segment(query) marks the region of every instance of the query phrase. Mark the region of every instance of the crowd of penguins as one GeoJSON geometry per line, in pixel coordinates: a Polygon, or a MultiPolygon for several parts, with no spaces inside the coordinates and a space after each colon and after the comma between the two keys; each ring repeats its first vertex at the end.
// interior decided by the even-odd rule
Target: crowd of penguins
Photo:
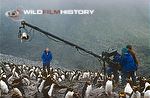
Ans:
{"type": "MultiPolygon", "coordinates": [[[[1,62],[0,65],[0,97],[3,98],[150,98],[150,80],[143,77],[137,77],[137,86],[133,85],[130,79],[128,80],[126,85],[124,87],[120,84],[116,85],[113,80],[113,75],[110,77],[105,78],[103,74],[99,72],[86,71],[74,70],[63,70],[59,68],[50,68],[50,71],[43,71],[43,69],[39,67],[35,66],[20,65],[16,65],[12,63],[1,62]]],[[[118,78],[121,79],[121,77],[118,78]]]]}

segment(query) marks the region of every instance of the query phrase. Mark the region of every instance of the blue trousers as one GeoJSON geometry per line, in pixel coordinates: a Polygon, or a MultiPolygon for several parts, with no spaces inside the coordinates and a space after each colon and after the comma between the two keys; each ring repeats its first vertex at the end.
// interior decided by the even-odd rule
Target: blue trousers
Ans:
{"type": "Polygon", "coordinates": [[[132,72],[122,72],[122,85],[125,85],[127,83],[127,79],[130,79],[131,76],[133,82],[132,82],[134,86],[136,83],[136,78],[135,71],[130,71],[132,72]]]}
{"type": "Polygon", "coordinates": [[[46,68],[48,71],[50,68],[50,63],[48,64],[43,64],[43,69],[45,72],[46,68]]]}

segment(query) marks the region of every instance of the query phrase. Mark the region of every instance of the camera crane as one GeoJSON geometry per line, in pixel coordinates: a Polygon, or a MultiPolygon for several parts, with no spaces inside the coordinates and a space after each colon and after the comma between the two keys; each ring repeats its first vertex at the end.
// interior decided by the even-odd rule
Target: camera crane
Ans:
{"type": "MultiPolygon", "coordinates": [[[[114,54],[118,51],[114,51],[110,53],[106,52],[102,52],[102,55],[99,55],[87,49],[81,47],[71,42],[61,38],[55,35],[53,35],[53,34],[43,30],[38,27],[28,23],[24,21],[21,21],[21,23],[22,27],[19,27],[19,32],[21,33],[21,29],[20,31],[21,28],[25,28],[25,26],[29,27],[40,32],[41,33],[46,34],[44,35],[49,36],[60,41],[65,43],[66,44],[67,44],[79,50],[81,50],[88,54],[89,54],[93,56],[99,60],[101,60],[103,62],[103,66],[104,74],[105,78],[103,79],[106,79],[106,61],[107,63],[116,64],[115,62],[114,62],[110,59],[108,58],[111,56],[116,55],[114,54]]],[[[25,40],[28,40],[29,38],[29,36],[27,34],[25,37],[25,40]],[[27,35],[28,37],[26,37],[27,35]]],[[[24,38],[22,36],[19,38],[24,38]]],[[[25,33],[24,31],[23,33],[25,33]]]]}

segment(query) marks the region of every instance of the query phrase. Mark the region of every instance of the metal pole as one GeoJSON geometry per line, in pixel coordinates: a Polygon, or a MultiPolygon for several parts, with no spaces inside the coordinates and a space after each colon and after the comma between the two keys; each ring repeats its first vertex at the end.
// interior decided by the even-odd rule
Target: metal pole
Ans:
{"type": "Polygon", "coordinates": [[[25,22],[26,21],[22,21],[21,24],[22,25],[24,26],[22,27],[27,26],[36,30],[42,33],[52,37],[67,44],[74,47],[87,53],[101,60],[103,60],[103,58],[99,55],[97,55],[97,54],[93,52],[83,48],[73,43],[63,39],[50,33],[39,28],[35,26],[25,22]]]}
{"type": "Polygon", "coordinates": [[[22,21],[21,24],[22,25],[24,26],[22,27],[27,26],[36,30],[44,34],[52,37],[67,44],[74,47],[87,53],[97,58],[98,58],[98,59],[103,61],[104,75],[104,81],[106,81],[106,69],[105,58],[102,56],[98,55],[95,53],[91,51],[81,47],[73,43],[63,39],[50,33],[39,28],[38,27],[25,22],[26,21],[22,21]]]}

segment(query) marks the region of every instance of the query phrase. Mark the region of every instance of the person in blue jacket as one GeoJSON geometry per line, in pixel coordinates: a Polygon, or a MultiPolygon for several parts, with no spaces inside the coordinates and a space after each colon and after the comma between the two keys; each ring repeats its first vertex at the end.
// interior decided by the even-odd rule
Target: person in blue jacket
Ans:
{"type": "Polygon", "coordinates": [[[49,48],[46,48],[43,53],[41,59],[42,57],[43,67],[44,72],[45,71],[47,67],[48,73],[50,68],[50,63],[52,60],[52,54],[50,50],[49,52],[49,48]]]}
{"type": "Polygon", "coordinates": [[[123,48],[122,51],[122,55],[120,63],[121,65],[122,79],[122,84],[125,85],[126,83],[126,79],[129,79],[131,76],[134,86],[136,83],[136,77],[135,72],[137,68],[136,63],[135,64],[134,59],[131,54],[128,50],[127,48],[123,48]]]}

